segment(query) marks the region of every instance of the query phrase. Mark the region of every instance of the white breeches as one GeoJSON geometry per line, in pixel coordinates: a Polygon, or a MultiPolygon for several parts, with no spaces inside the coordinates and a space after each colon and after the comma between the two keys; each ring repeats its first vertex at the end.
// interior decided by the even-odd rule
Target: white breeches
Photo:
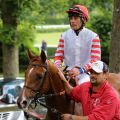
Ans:
{"type": "Polygon", "coordinates": [[[78,77],[77,75],[78,83],[78,85],[82,84],[82,83],[90,81],[90,76],[88,74],[84,73],[82,75],[81,73],[78,77]]]}

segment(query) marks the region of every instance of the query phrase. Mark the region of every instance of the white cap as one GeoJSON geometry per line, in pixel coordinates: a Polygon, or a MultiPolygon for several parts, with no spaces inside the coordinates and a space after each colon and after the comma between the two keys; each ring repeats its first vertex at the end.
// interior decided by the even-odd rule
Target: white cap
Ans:
{"type": "Polygon", "coordinates": [[[95,61],[97,62],[93,62],[91,65],[91,69],[98,73],[102,73],[103,71],[103,62],[101,61],[95,61]]]}

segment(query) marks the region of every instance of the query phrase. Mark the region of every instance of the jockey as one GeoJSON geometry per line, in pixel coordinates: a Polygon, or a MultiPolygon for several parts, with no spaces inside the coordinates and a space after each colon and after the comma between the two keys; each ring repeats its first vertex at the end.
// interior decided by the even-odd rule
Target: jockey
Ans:
{"type": "Polygon", "coordinates": [[[80,84],[84,82],[89,81],[89,77],[86,73],[90,68],[91,63],[93,62],[101,59],[101,49],[99,36],[97,34],[90,30],[85,27],[87,20],[88,22],[89,17],[88,10],[85,6],[79,5],[75,5],[65,12],[68,14],[69,22],[71,28],[64,32],[59,40],[58,46],[55,55],[55,60],[54,64],[59,68],[61,69],[63,60],[66,67],[67,65],[68,67],[70,77],[79,79],[78,82],[80,84]]]}

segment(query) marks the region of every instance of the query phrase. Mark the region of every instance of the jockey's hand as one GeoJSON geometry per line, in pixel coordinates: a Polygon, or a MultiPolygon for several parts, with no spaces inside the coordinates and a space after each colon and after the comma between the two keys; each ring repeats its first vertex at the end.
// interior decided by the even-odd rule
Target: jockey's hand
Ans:
{"type": "Polygon", "coordinates": [[[74,79],[75,79],[76,76],[80,75],[80,70],[79,69],[75,67],[76,68],[72,68],[69,72],[70,77],[74,79]]]}
{"type": "Polygon", "coordinates": [[[62,120],[70,120],[70,118],[71,114],[62,114],[61,117],[62,120]]]}

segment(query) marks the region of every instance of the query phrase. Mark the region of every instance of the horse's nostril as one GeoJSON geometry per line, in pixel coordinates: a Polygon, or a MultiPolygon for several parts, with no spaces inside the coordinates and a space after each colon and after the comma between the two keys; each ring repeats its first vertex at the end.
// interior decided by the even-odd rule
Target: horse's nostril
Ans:
{"type": "Polygon", "coordinates": [[[27,107],[27,101],[25,100],[21,101],[23,100],[17,102],[19,108],[22,109],[27,107]]]}
{"type": "Polygon", "coordinates": [[[23,108],[25,108],[27,105],[27,101],[24,100],[22,103],[23,108]]]}

